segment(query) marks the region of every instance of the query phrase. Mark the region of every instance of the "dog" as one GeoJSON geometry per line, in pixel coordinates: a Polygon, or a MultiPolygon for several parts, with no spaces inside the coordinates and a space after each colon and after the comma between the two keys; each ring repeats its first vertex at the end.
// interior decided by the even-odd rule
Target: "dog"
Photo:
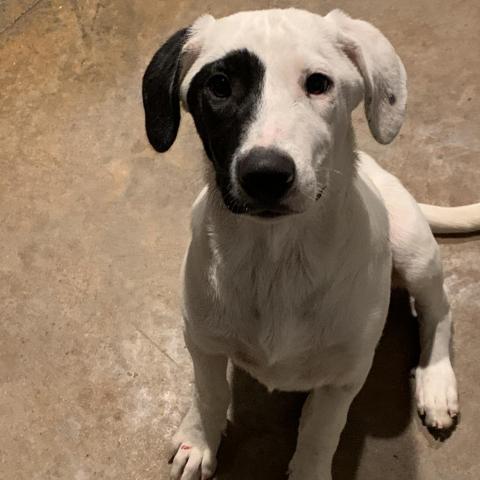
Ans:
{"type": "Polygon", "coordinates": [[[356,150],[350,114],[363,99],[370,130],[377,142],[388,144],[396,137],[404,119],[407,96],[405,68],[389,41],[372,25],[335,9],[324,17],[298,9],[241,12],[218,20],[207,14],[169,38],[153,57],[144,74],[143,85],[146,131],[150,143],[158,152],[166,152],[174,142],[180,122],[180,104],[192,115],[205,151],[206,185],[193,205],[191,242],[183,264],[183,309],[185,341],[194,363],[194,388],[192,404],[173,439],[171,478],[185,480],[212,478],[216,467],[216,455],[231,398],[226,373],[228,359],[272,390],[310,391],[301,415],[296,450],[289,464],[289,480],[331,480],[331,464],[351,403],[365,381],[387,316],[392,278],[413,296],[420,323],[421,357],[416,372],[416,402],[427,427],[449,429],[459,410],[456,381],[450,358],[451,314],[444,285],[439,251],[432,232],[465,232],[480,228],[480,203],[453,209],[418,204],[396,178],[381,168],[371,157],[356,150]]]}

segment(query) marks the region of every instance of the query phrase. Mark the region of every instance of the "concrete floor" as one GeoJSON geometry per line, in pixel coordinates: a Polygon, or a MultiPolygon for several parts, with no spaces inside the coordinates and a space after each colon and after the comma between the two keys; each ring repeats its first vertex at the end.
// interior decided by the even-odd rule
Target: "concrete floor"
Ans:
{"type": "MultiPolygon", "coordinates": [[[[168,155],[156,156],[145,140],[139,82],[145,66],[162,39],[206,11],[219,17],[239,9],[296,5],[321,13],[338,6],[377,25],[391,39],[407,66],[410,87],[408,118],[399,138],[389,147],[378,146],[368,134],[361,114],[357,115],[359,145],[400,177],[419,200],[453,205],[480,200],[480,28],[480,6],[476,0],[335,1],[268,1],[52,0],[3,0],[0,4],[0,307],[0,480],[168,479],[166,444],[188,405],[191,375],[190,363],[181,338],[178,277],[181,259],[188,240],[189,206],[201,186],[200,146],[189,118],[184,118],[178,141],[168,155]]],[[[335,463],[335,480],[478,480],[480,476],[480,328],[480,241],[480,237],[440,239],[456,325],[454,349],[463,413],[457,430],[444,443],[434,439],[422,426],[415,413],[410,392],[409,371],[416,361],[416,330],[403,295],[394,295],[389,322],[368,382],[353,407],[335,463]]],[[[235,409],[220,455],[219,479],[282,479],[295,442],[294,432],[303,396],[268,393],[240,372],[233,373],[235,409]]]]}

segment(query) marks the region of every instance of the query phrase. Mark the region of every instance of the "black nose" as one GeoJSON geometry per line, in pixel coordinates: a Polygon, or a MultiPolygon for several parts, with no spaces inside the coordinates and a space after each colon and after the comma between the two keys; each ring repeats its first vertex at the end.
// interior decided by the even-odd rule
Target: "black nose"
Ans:
{"type": "Polygon", "coordinates": [[[284,196],[294,183],[295,177],[295,165],[292,158],[287,154],[275,149],[263,148],[258,147],[251,150],[239,159],[237,166],[237,178],[242,188],[251,198],[264,204],[271,204],[276,202],[284,196]]]}

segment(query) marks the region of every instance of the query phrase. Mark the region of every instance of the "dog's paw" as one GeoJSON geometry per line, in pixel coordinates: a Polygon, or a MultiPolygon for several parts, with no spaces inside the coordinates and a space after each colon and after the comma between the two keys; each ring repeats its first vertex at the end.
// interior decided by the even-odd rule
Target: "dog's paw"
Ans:
{"type": "Polygon", "coordinates": [[[206,480],[212,478],[216,468],[216,463],[215,452],[204,442],[197,439],[184,438],[183,441],[179,439],[184,436],[177,434],[174,438],[173,454],[171,460],[172,466],[170,476],[171,480],[206,480]]]}
{"type": "Polygon", "coordinates": [[[422,416],[427,427],[440,430],[451,428],[459,412],[457,385],[455,375],[449,359],[433,365],[429,365],[425,367],[417,367],[415,374],[416,394],[416,399],[418,412],[422,416]]]}
{"type": "Polygon", "coordinates": [[[220,441],[223,428],[220,423],[213,421],[213,417],[210,422],[202,421],[195,409],[191,408],[183,420],[177,432],[174,436],[171,443],[171,452],[170,463],[172,463],[170,480],[206,480],[213,477],[216,467],[216,454],[220,441]],[[208,431],[204,430],[208,425],[208,431]]]}

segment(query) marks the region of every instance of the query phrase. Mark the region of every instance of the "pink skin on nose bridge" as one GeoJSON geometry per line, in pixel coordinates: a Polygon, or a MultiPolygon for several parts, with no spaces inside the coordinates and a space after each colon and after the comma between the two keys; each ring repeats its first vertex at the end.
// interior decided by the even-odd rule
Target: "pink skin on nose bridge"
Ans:
{"type": "Polygon", "coordinates": [[[275,125],[271,127],[263,127],[261,133],[259,133],[256,141],[254,146],[258,146],[265,147],[274,146],[283,135],[283,130],[275,125]]]}

